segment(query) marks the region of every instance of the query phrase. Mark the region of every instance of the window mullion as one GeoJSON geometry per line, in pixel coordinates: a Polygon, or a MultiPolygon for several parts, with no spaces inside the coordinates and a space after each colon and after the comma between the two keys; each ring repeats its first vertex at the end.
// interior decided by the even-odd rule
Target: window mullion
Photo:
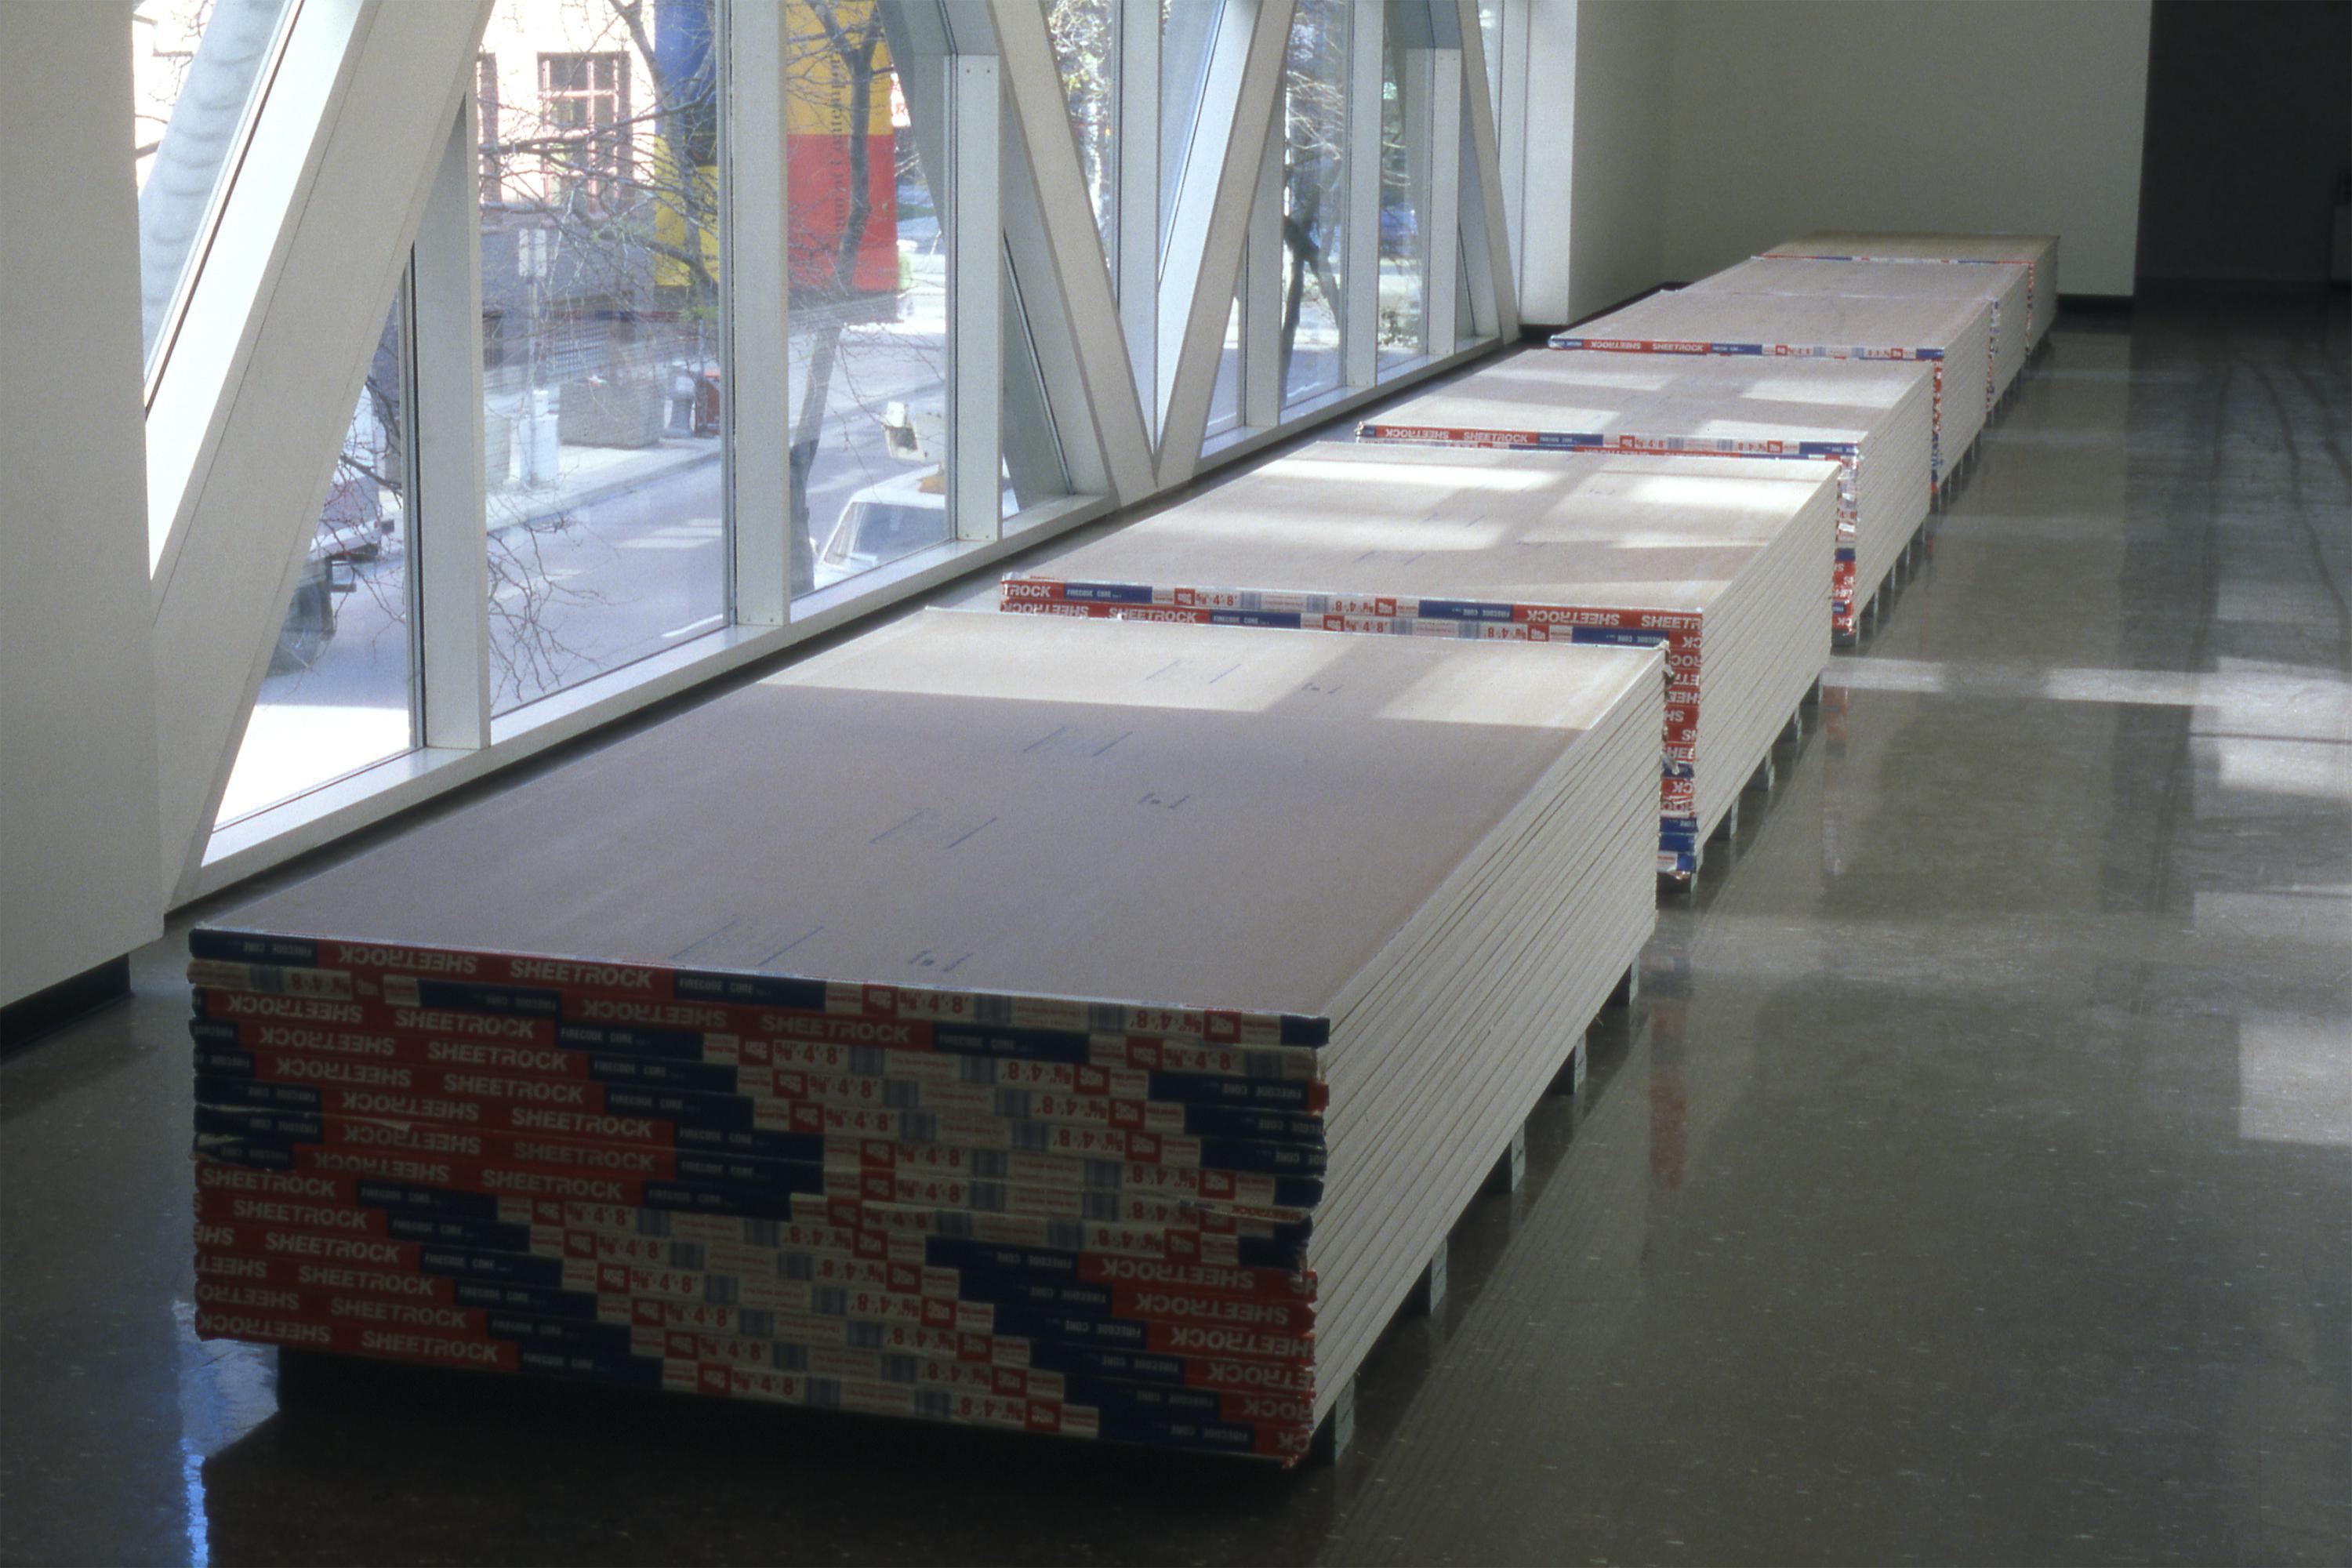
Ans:
{"type": "Polygon", "coordinates": [[[486,746],[491,738],[487,560],[482,539],[486,481],[481,351],[482,303],[478,212],[480,133],[473,94],[466,94],[429,193],[412,258],[415,407],[412,414],[416,481],[410,521],[423,742],[429,747],[470,750],[486,746]]]}
{"type": "Polygon", "coordinates": [[[951,536],[961,541],[993,541],[1000,531],[1002,303],[999,137],[1001,129],[997,60],[992,55],[958,53],[948,58],[950,205],[949,235],[948,466],[951,536]]]}
{"type": "Polygon", "coordinates": [[[1457,336],[1457,279],[1460,263],[1460,180],[1436,177],[1440,172],[1459,169],[1462,118],[1463,51],[1443,47],[1412,52],[1407,71],[1423,101],[1408,105],[1408,141],[1412,149],[1414,188],[1426,194],[1416,237],[1425,287],[1423,353],[1432,356],[1454,353],[1457,336]]]}
{"type": "Polygon", "coordinates": [[[1161,132],[1160,71],[1161,23],[1158,0],[1119,0],[1117,95],[1118,218],[1112,275],[1122,327],[1138,390],[1156,442],[1159,428],[1157,386],[1161,132]]]}
{"type": "Polygon", "coordinates": [[[1368,387],[1376,384],[1379,313],[1379,222],[1381,194],[1381,116],[1385,16],[1383,0],[1357,0],[1350,34],[1349,76],[1345,121],[1347,195],[1345,213],[1342,343],[1343,382],[1351,387],[1368,387]]]}
{"type": "Polygon", "coordinates": [[[1241,423],[1246,426],[1269,429],[1280,422],[1284,395],[1281,348],[1284,241],[1282,228],[1285,167],[1287,142],[1286,94],[1278,85],[1274,97],[1269,131],[1265,140],[1259,184],[1252,205],[1242,265],[1242,327],[1241,423]]]}
{"type": "Polygon", "coordinates": [[[722,209],[720,288],[725,297],[724,384],[730,391],[721,407],[723,481],[733,553],[733,617],[740,625],[777,626],[789,622],[791,595],[811,585],[793,582],[789,460],[790,445],[788,213],[784,151],[787,144],[784,74],[789,59],[782,6],[752,3],[724,7],[721,102],[729,121],[719,146],[722,209]]]}

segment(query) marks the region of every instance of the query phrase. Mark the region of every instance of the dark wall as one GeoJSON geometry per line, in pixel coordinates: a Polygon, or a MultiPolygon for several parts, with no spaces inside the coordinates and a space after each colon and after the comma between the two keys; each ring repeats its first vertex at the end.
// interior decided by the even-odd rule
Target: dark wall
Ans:
{"type": "Polygon", "coordinates": [[[2142,279],[2324,281],[2327,276],[2336,201],[2344,182],[2352,178],[2352,0],[2154,0],[2137,270],[2142,279]]]}

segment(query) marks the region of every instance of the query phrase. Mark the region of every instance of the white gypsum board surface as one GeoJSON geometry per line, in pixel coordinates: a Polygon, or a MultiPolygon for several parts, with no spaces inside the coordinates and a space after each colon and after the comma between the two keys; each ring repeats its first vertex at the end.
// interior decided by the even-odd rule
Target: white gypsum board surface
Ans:
{"type": "Polygon", "coordinates": [[[1333,444],[1277,459],[1207,493],[1050,560],[1024,576],[1076,582],[1349,595],[1399,595],[1484,603],[1701,611],[1776,533],[1837,479],[1834,464],[1710,458],[1617,457],[1571,463],[1509,452],[1333,444]]]}
{"type": "Polygon", "coordinates": [[[1318,1321],[1319,1392],[1334,1392],[1398,1301],[1648,935],[1655,919],[1644,820],[1653,809],[1639,784],[1646,761],[1643,731],[1656,716],[1647,706],[1613,736],[1616,822],[1558,816],[1514,860],[1478,932],[1461,935],[1482,954],[1476,964],[1455,965],[1448,986],[1374,998],[1380,1046],[1367,1045],[1332,1098],[1370,1101],[1371,1110],[1333,1135],[1331,1173],[1309,1253],[1330,1306],[1318,1321]]]}
{"type": "Polygon", "coordinates": [[[2004,390],[2022,363],[2025,349],[2028,268],[2021,263],[1992,262],[1961,266],[1929,266],[1890,260],[1858,260],[1765,256],[1739,262],[1691,285],[1688,292],[1780,295],[1830,295],[1921,300],[1982,300],[1992,307],[1989,369],[1995,391],[2004,390]]]}
{"type": "Polygon", "coordinates": [[[1980,430],[1984,415],[1981,391],[1990,352],[1990,306],[1982,300],[1915,300],[1864,296],[1712,293],[1689,289],[1654,295],[1551,339],[1553,348],[1669,354],[1705,353],[1765,358],[1815,357],[1838,362],[1923,358],[1940,362],[1935,427],[1943,470],[1948,472],[1980,430]]]}
{"type": "Polygon", "coordinates": [[[2054,252],[2060,237],[2057,234],[1952,231],[1894,231],[1823,228],[1769,247],[1768,255],[1829,256],[1864,259],[1895,258],[1945,259],[1958,261],[2036,261],[2054,252]]]}
{"type": "Polygon", "coordinates": [[[1874,296],[1800,294],[1737,294],[1689,289],[1657,293],[1554,337],[1560,348],[1606,348],[1620,343],[1665,353],[1731,353],[1753,357],[1891,358],[1915,355],[1924,350],[1984,352],[1989,312],[1983,300],[1972,299],[1894,299],[1874,296]]]}
{"type": "Polygon", "coordinates": [[[1697,761],[1698,808],[1702,830],[1710,832],[1742,790],[1793,708],[1828,661],[1830,626],[1819,611],[1819,564],[1835,534],[1833,509],[1823,497],[1764,559],[1710,624],[1703,662],[1697,761]]]}
{"type": "Polygon", "coordinates": [[[1766,255],[1829,258],[1975,264],[2020,262],[2029,268],[2026,338],[2029,349],[2038,344],[2054,319],[2057,306],[2060,236],[2055,234],[1841,230],[1822,229],[1772,247],[1766,255]]]}
{"type": "Polygon", "coordinates": [[[1927,516],[1930,493],[1934,374],[1928,363],[1538,350],[1514,355],[1400,402],[1360,426],[1360,437],[1375,442],[1555,451],[1593,458],[1612,448],[1727,448],[1801,457],[1810,451],[1844,461],[1857,557],[1866,562],[1891,560],[1927,516]]]}
{"type": "Polygon", "coordinates": [[[1210,493],[1056,558],[1007,584],[1005,607],[1195,618],[1213,613],[1298,617],[1310,626],[1343,602],[1351,616],[1420,616],[1420,632],[1454,626],[1475,635],[1482,621],[1585,623],[1578,637],[1685,636],[1702,664],[1735,671],[1715,705],[1700,702],[1693,792],[1700,829],[1712,828],[1755,766],[1746,741],[1768,721],[1773,732],[1825,660],[1828,628],[1821,611],[1834,543],[1840,468],[1835,462],[1657,455],[1586,456],[1374,444],[1318,449],[1277,461],[1210,493]],[[1762,719],[1733,713],[1732,705],[1761,700],[1776,709],[1762,719]],[[1763,663],[1748,669],[1740,638],[1756,636],[1763,663]],[[1820,657],[1792,654],[1810,630],[1820,657]],[[1751,618],[1773,629],[1749,634],[1751,618]]]}
{"type": "Polygon", "coordinates": [[[1655,659],[1595,649],[1451,648],[1404,639],[1327,638],[933,612],[910,617],[454,812],[238,911],[223,924],[343,940],[1154,1004],[1322,1014],[1634,680],[1654,678],[1655,659]]]}
{"type": "MultiPolygon", "coordinates": [[[[1524,889],[1531,879],[1549,879],[1556,889],[1589,890],[1590,868],[1617,851],[1613,836],[1602,830],[1627,802],[1647,806],[1655,794],[1634,763],[1631,775],[1614,756],[1607,756],[1512,842],[1511,850],[1488,863],[1475,900],[1466,900],[1432,930],[1421,955],[1391,967],[1379,985],[1335,1022],[1335,1032],[1364,1031],[1424,1038],[1424,1045],[1397,1059],[1367,1050],[1346,1061],[1336,1052],[1328,1075],[1333,1103],[1324,1123],[1333,1148],[1343,1146],[1358,1125],[1381,1126],[1369,1117],[1381,1083],[1408,1066],[1421,1071],[1468,1037],[1450,1026],[1484,1005],[1507,1005],[1506,976],[1482,963],[1464,963],[1462,954],[1522,940],[1527,930],[1524,889]],[[1448,994],[1449,987],[1471,1000],[1458,1006],[1448,994]]],[[[1602,743],[1612,753],[1643,742],[1612,734],[1602,743]]]]}
{"type": "MultiPolygon", "coordinates": [[[[1412,1101],[1414,1135],[1396,1141],[1414,1157],[1393,1163],[1389,1179],[1339,1186],[1326,1202],[1340,1207],[1353,1196],[1364,1212],[1325,1226],[1329,1273],[1349,1288],[1332,1291],[1330,1310],[1318,1323],[1318,1354],[1334,1371],[1346,1367],[1384,1324],[1406,1289],[1559,1068],[1639,947],[1610,941],[1594,924],[1570,926],[1567,901],[1555,900],[1537,915],[1552,925],[1539,943],[1530,943],[1529,962],[1541,972],[1540,1005],[1518,1008],[1491,1071],[1474,1083],[1456,1106],[1412,1101]],[[1385,1288],[1365,1289],[1366,1279],[1386,1279],[1385,1288]]],[[[1628,853],[1617,869],[1627,887],[1614,913],[1619,929],[1654,918],[1648,865],[1637,853],[1628,853]]],[[[1626,832],[1616,840],[1624,850],[1635,850],[1635,835],[1626,832]]]]}
{"type": "Polygon", "coordinates": [[[1378,439],[1413,439],[1412,432],[1535,436],[1561,446],[1580,436],[1602,441],[1728,440],[1851,443],[1864,438],[1917,389],[1926,397],[1933,374],[1926,363],[1888,361],[1854,365],[1820,360],[1706,355],[1631,355],[1587,351],[1528,350],[1392,403],[1362,423],[1362,432],[1378,439]]]}

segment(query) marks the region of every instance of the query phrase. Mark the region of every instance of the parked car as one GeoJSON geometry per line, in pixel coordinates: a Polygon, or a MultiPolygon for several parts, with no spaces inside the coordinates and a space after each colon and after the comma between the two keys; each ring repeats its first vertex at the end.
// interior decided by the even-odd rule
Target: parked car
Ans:
{"type": "Polygon", "coordinates": [[[381,558],[387,540],[396,535],[401,500],[364,468],[348,461],[338,464],[336,478],[312,538],[272,655],[270,673],[282,674],[310,669],[318,664],[335,635],[339,600],[355,588],[359,566],[381,558]]]}
{"type": "Polygon", "coordinates": [[[857,490],[846,502],[817,558],[817,586],[824,586],[944,542],[949,535],[943,471],[938,467],[898,475],[857,490]]]}

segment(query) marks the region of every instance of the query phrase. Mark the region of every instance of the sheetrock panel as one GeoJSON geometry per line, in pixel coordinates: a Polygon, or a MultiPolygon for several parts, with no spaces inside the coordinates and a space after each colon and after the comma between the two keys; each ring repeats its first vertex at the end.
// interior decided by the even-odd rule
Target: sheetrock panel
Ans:
{"type": "Polygon", "coordinates": [[[1654,923],[1639,821],[1653,804],[1663,664],[1654,649],[1461,647],[934,613],[905,621],[457,814],[194,933],[199,1335],[1297,1461],[1384,1323],[1654,923]],[[380,1272],[320,1291],[255,1276],[248,1259],[331,1255],[380,1272]]]}

